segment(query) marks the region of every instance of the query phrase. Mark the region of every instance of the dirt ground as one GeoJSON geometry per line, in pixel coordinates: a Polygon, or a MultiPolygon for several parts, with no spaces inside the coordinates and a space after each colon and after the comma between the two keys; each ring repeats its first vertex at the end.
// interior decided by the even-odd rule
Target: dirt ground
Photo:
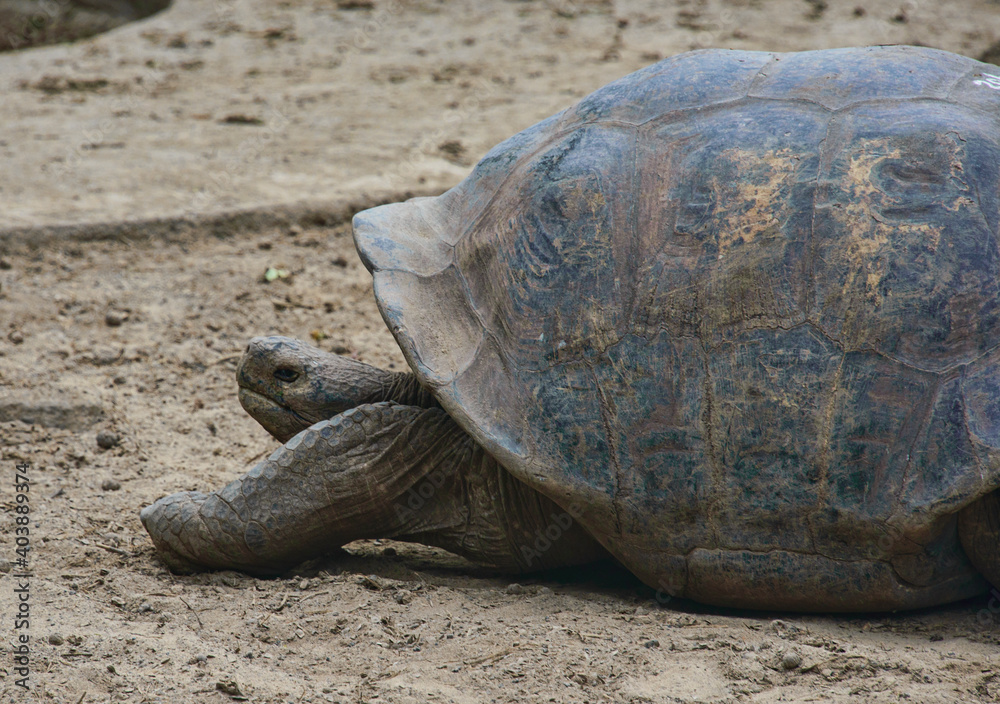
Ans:
{"type": "Polygon", "coordinates": [[[168,492],[219,487],[253,465],[277,445],[237,403],[233,369],[248,337],[285,334],[391,369],[405,364],[375,309],[369,277],[355,254],[346,220],[360,206],[449,187],[495,142],[656,58],[701,46],[787,50],[889,42],[921,43],[988,59],[1000,55],[1000,4],[993,2],[713,2],[476,2],[180,0],[160,15],[85,41],[0,55],[0,159],[0,469],[0,627],[8,644],[30,635],[30,690],[24,690],[12,655],[0,660],[0,702],[637,702],[1000,702],[1000,599],[985,598],[916,613],[849,617],[737,612],[667,601],[613,565],[512,578],[478,569],[441,551],[386,541],[355,542],[338,558],[303,565],[281,579],[262,580],[231,572],[175,577],[159,563],[137,517],[139,509],[168,492]],[[30,484],[30,578],[18,577],[16,475],[23,464],[30,484]],[[29,594],[30,626],[15,628],[22,593],[29,594]],[[292,276],[266,284],[267,268],[285,269],[292,276]]]}

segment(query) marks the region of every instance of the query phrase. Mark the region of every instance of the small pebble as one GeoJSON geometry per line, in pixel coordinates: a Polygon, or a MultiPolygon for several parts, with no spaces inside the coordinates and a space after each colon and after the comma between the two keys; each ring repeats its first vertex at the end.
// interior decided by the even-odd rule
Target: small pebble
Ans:
{"type": "Polygon", "coordinates": [[[147,602],[143,602],[139,608],[139,613],[143,613],[152,611],[152,605],[147,602]]]}
{"type": "Polygon", "coordinates": [[[55,633],[48,636],[48,643],[52,645],[59,646],[63,645],[65,643],[65,639],[59,634],[55,633]]]}
{"type": "Polygon", "coordinates": [[[396,592],[394,597],[396,602],[401,605],[409,604],[412,600],[412,596],[409,591],[400,590],[396,592]]]}
{"type": "Polygon", "coordinates": [[[229,679],[216,682],[216,689],[231,696],[243,696],[243,693],[237,681],[232,679],[229,679]]]}
{"type": "Polygon", "coordinates": [[[108,672],[112,674],[116,674],[116,669],[114,665],[110,664],[109,663],[106,667],[108,672]]]}
{"type": "Polygon", "coordinates": [[[505,590],[507,594],[516,595],[525,594],[525,588],[521,585],[517,583],[513,583],[508,585],[505,590]]]}
{"type": "Polygon", "coordinates": [[[121,325],[128,320],[128,313],[113,309],[106,312],[105,319],[106,324],[111,327],[116,327],[121,325]]]}
{"type": "Polygon", "coordinates": [[[298,586],[298,590],[306,590],[309,588],[310,584],[310,580],[308,579],[303,579],[299,582],[298,586]]]}
{"type": "Polygon", "coordinates": [[[0,270],[9,270],[13,268],[11,263],[5,259],[0,259],[0,270]]]}
{"type": "Polygon", "coordinates": [[[117,481],[112,479],[108,479],[103,481],[101,485],[101,489],[105,491],[116,491],[120,489],[122,485],[117,481]]]}
{"type": "Polygon", "coordinates": [[[786,670],[792,670],[798,668],[802,662],[802,657],[797,651],[792,650],[784,653],[781,662],[782,668],[786,670]]]}
{"type": "Polygon", "coordinates": [[[23,343],[24,339],[23,335],[20,331],[16,330],[12,330],[8,335],[8,339],[11,343],[15,344],[19,344],[23,343]]]}
{"type": "Polygon", "coordinates": [[[109,348],[103,348],[95,351],[93,355],[89,360],[94,366],[108,366],[116,363],[122,356],[122,351],[109,348]]]}
{"type": "Polygon", "coordinates": [[[550,596],[554,593],[552,589],[548,587],[544,586],[539,589],[538,594],[544,596],[550,596]]]}
{"type": "Polygon", "coordinates": [[[655,639],[651,639],[644,643],[644,647],[649,648],[655,648],[660,647],[659,641],[655,639]]]}
{"type": "Polygon", "coordinates": [[[96,440],[99,447],[103,449],[111,449],[120,443],[120,436],[112,431],[102,430],[97,433],[96,440]]]}
{"type": "Polygon", "coordinates": [[[386,547],[383,551],[383,556],[390,557],[394,557],[398,554],[396,549],[392,547],[386,547]]]}

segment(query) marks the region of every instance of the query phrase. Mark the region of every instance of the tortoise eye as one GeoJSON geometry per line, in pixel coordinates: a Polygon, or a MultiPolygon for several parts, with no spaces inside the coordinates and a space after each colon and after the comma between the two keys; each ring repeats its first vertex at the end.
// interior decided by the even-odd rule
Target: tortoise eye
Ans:
{"type": "Polygon", "coordinates": [[[273,373],[274,378],[282,382],[290,383],[294,381],[298,378],[299,374],[298,372],[292,369],[283,367],[275,370],[273,373]]]}

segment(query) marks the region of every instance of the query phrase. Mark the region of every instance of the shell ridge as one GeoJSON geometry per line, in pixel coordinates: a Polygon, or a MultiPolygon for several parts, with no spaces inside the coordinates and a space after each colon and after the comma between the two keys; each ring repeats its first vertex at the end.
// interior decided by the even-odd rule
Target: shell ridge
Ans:
{"type": "Polygon", "coordinates": [[[755,73],[754,77],[751,81],[743,98],[750,98],[758,86],[768,75],[765,71],[780,61],[780,54],[775,52],[767,52],[769,56],[768,61],[755,73]]]}

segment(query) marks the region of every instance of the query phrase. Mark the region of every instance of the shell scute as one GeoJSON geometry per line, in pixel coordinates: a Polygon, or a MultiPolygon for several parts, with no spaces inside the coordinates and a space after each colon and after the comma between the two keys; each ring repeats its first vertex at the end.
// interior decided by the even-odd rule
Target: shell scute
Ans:
{"type": "Polygon", "coordinates": [[[1000,153],[977,116],[955,106],[934,102],[916,102],[890,108],[882,105],[861,106],[836,117],[825,145],[816,201],[813,245],[816,288],[812,316],[825,332],[849,349],[873,349],[920,368],[939,371],[970,361],[1000,342],[1000,248],[996,230],[1000,153]]]}
{"type": "Polygon", "coordinates": [[[750,91],[750,96],[786,100],[805,100],[836,110],[864,101],[922,98],[946,98],[950,90],[968,69],[968,60],[948,52],[899,46],[858,49],[835,49],[822,52],[804,52],[782,55],[765,69],[750,91]]]}
{"type": "Polygon", "coordinates": [[[745,97],[759,71],[773,60],[774,55],[767,52],[719,51],[697,51],[669,58],[612,83],[583,99],[579,104],[562,115],[560,122],[561,129],[592,121],[618,121],[638,125],[676,111],[705,108],[710,105],[734,101],[745,97]]]}

